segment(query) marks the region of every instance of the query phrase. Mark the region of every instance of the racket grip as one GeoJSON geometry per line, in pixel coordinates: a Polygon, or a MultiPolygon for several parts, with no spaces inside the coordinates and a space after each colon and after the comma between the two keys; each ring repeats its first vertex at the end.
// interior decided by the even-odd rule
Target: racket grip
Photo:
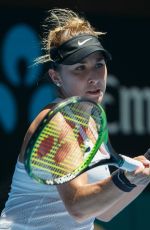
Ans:
{"type": "Polygon", "coordinates": [[[132,158],[128,157],[124,155],[120,155],[124,160],[124,161],[121,167],[120,168],[124,170],[126,170],[130,172],[135,171],[137,168],[142,167],[143,167],[144,170],[144,167],[142,163],[142,162],[136,160],[132,158]]]}
{"type": "Polygon", "coordinates": [[[144,155],[150,162],[150,147],[144,155]]]}

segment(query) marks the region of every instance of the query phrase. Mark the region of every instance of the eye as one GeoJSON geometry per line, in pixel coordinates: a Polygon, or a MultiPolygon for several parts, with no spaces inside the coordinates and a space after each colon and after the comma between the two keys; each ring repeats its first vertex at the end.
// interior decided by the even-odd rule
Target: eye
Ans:
{"type": "Polygon", "coordinates": [[[97,68],[95,69],[98,69],[104,66],[105,65],[105,61],[103,60],[99,61],[101,62],[97,62],[95,67],[97,68]]]}
{"type": "Polygon", "coordinates": [[[76,71],[80,71],[85,70],[85,66],[83,65],[79,65],[81,66],[77,66],[75,69],[76,71]]]}

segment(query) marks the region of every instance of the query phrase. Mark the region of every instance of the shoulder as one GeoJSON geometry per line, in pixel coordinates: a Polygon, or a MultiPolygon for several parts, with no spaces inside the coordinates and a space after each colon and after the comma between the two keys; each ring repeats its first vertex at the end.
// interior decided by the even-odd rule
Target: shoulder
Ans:
{"type": "Polygon", "coordinates": [[[34,133],[40,123],[43,119],[54,106],[56,104],[51,104],[47,105],[45,108],[44,107],[41,111],[33,121],[29,127],[26,133],[22,144],[20,153],[19,158],[20,161],[23,162],[23,158],[25,149],[30,139],[34,133]]]}
{"type": "Polygon", "coordinates": [[[27,131],[27,134],[33,134],[38,126],[39,124],[48,113],[55,105],[56,104],[50,104],[48,105],[42,109],[35,119],[34,119],[29,128],[27,131]]]}

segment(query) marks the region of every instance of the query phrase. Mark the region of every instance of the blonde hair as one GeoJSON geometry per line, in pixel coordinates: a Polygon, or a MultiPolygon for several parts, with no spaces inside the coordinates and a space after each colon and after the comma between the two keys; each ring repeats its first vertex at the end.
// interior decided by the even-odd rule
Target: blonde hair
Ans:
{"type": "Polygon", "coordinates": [[[44,35],[42,40],[43,48],[44,52],[45,50],[45,55],[38,57],[35,61],[36,64],[48,62],[52,60],[50,56],[50,51],[51,47],[58,47],[63,43],[71,38],[80,34],[86,34],[93,35],[97,37],[106,33],[96,31],[86,19],[78,15],[78,14],[71,10],[67,9],[53,9],[48,11],[48,16],[45,20],[43,27],[45,32],[42,34],[44,35]]]}

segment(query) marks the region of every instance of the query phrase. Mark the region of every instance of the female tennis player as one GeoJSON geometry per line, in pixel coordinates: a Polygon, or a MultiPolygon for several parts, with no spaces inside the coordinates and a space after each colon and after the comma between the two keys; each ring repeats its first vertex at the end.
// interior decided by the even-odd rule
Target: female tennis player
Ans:
{"type": "MultiPolygon", "coordinates": [[[[136,198],[143,191],[150,181],[150,163],[143,154],[134,159],[142,162],[142,166],[133,172],[125,172],[121,170],[116,170],[111,176],[108,166],[103,166],[95,168],[64,184],[55,186],[50,186],[38,183],[30,178],[25,169],[24,164],[24,154],[27,144],[34,133],[39,123],[50,110],[52,106],[50,103],[47,107],[42,110],[32,123],[27,132],[24,139],[13,177],[11,189],[9,196],[1,215],[0,228],[15,230],[31,230],[35,229],[46,230],[70,230],[77,230],[81,229],[90,230],[94,229],[94,219],[97,218],[103,221],[109,221],[136,198]]],[[[53,103],[56,103],[66,98],[73,96],[83,96],[97,102],[101,103],[105,94],[107,78],[107,62],[110,58],[110,54],[102,46],[99,39],[103,33],[95,30],[88,21],[81,17],[71,10],[59,9],[55,9],[48,12],[49,14],[45,21],[45,27],[47,31],[44,35],[43,42],[45,51],[45,55],[37,59],[35,63],[49,63],[48,77],[52,82],[58,86],[59,96],[53,103]]],[[[98,152],[95,157],[98,159],[104,156],[104,152],[98,152]]]]}

